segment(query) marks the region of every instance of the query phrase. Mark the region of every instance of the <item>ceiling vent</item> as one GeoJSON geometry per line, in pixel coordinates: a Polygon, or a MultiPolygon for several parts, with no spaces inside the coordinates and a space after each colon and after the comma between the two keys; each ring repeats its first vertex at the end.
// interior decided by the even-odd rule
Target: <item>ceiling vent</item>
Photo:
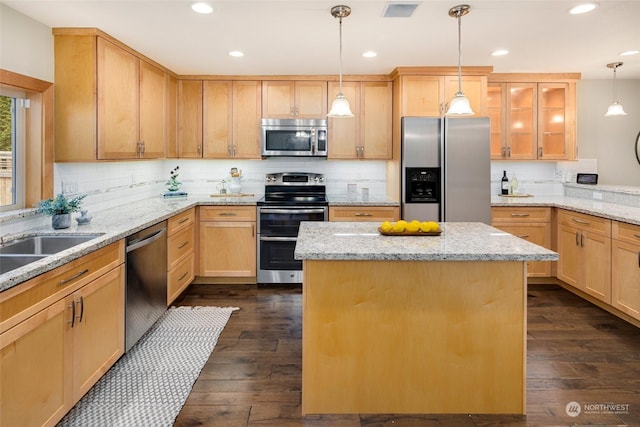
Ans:
{"type": "Polygon", "coordinates": [[[385,18],[404,18],[411,17],[416,9],[423,2],[388,2],[384,8],[382,16],[385,18]]]}

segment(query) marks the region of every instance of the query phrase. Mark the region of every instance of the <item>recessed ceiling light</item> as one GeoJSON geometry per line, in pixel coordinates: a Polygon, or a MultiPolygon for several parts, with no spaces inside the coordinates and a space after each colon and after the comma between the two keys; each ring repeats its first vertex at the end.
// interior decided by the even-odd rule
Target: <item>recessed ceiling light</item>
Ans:
{"type": "Polygon", "coordinates": [[[569,13],[574,15],[587,13],[592,11],[598,7],[598,3],[585,3],[576,6],[571,9],[570,9],[569,13]]]}
{"type": "Polygon", "coordinates": [[[635,55],[639,53],[640,53],[640,51],[636,50],[629,50],[618,53],[621,56],[630,56],[635,55]]]}
{"type": "Polygon", "coordinates": [[[371,50],[363,52],[362,56],[366,58],[372,58],[377,56],[377,53],[374,51],[369,51],[371,50]]]}
{"type": "Polygon", "coordinates": [[[237,50],[232,50],[234,51],[230,51],[228,54],[233,57],[243,57],[244,55],[245,54],[241,51],[237,50]]]}
{"type": "Polygon", "coordinates": [[[193,3],[191,7],[193,11],[197,13],[204,14],[211,14],[213,11],[213,7],[209,4],[205,2],[195,2],[197,3],[193,3]]]}
{"type": "Polygon", "coordinates": [[[500,49],[491,53],[492,56],[504,56],[510,53],[509,52],[509,51],[504,49],[500,49]]]}

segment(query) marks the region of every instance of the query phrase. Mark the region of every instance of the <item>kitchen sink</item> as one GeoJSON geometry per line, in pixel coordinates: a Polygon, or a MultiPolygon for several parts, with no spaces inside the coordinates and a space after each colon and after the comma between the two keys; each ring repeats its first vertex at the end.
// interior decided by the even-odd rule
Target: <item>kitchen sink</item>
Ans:
{"type": "Polygon", "coordinates": [[[52,255],[98,237],[102,234],[65,234],[63,235],[36,235],[17,240],[0,247],[0,274],[4,273],[23,266],[47,256],[52,255]]]}

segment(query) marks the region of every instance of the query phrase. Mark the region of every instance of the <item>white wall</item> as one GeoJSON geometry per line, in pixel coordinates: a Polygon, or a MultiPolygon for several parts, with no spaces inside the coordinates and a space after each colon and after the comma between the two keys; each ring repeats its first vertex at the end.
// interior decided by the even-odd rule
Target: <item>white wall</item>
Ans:
{"type": "MultiPolygon", "coordinates": [[[[640,166],[635,157],[634,145],[635,139],[640,131],[640,80],[634,80],[617,78],[617,90],[618,100],[627,112],[627,116],[611,117],[603,117],[608,105],[613,99],[613,80],[587,80],[579,81],[577,85],[577,123],[578,157],[583,158],[597,158],[598,162],[599,184],[640,186],[640,166]]],[[[624,66],[618,70],[618,76],[624,72],[624,66]]]]}
{"type": "Polygon", "coordinates": [[[54,49],[52,32],[50,28],[8,7],[0,2],[0,68],[50,82],[54,82],[54,49]]]}

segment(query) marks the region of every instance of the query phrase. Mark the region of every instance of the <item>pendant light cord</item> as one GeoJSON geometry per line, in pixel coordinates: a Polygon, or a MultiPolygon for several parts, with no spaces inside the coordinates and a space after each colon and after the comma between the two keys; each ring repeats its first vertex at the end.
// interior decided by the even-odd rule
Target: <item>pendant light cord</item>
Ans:
{"type": "Polygon", "coordinates": [[[459,12],[457,17],[458,23],[458,93],[460,94],[462,93],[461,86],[461,16],[459,12]]]}
{"type": "Polygon", "coordinates": [[[342,17],[340,17],[339,20],[339,95],[343,96],[342,88],[342,17]]]}
{"type": "Polygon", "coordinates": [[[617,66],[614,66],[613,70],[614,74],[613,83],[613,93],[614,97],[613,101],[616,102],[617,102],[617,91],[616,76],[617,66]]]}

